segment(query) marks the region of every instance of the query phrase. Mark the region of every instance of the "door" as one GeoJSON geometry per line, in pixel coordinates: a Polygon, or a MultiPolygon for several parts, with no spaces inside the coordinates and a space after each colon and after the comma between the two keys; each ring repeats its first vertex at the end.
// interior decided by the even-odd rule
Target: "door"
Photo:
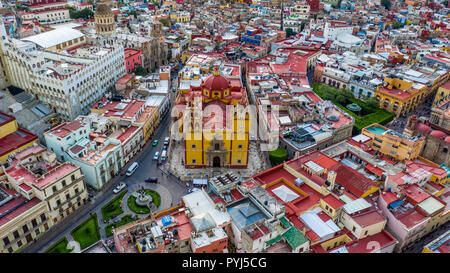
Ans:
{"type": "Polygon", "coordinates": [[[220,167],[220,157],[216,156],[215,158],[214,156],[213,163],[213,167],[220,167]]]}

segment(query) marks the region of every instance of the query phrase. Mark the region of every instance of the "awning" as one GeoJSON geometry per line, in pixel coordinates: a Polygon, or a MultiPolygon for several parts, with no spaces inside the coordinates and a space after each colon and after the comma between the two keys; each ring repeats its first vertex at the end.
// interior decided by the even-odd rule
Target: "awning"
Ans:
{"type": "Polygon", "coordinates": [[[365,167],[366,169],[375,174],[379,176],[379,177],[383,177],[382,176],[384,172],[385,171],[381,169],[370,164],[367,164],[365,167]]]}
{"type": "Polygon", "coordinates": [[[193,184],[196,185],[207,185],[208,180],[206,179],[193,179],[193,184]]]}

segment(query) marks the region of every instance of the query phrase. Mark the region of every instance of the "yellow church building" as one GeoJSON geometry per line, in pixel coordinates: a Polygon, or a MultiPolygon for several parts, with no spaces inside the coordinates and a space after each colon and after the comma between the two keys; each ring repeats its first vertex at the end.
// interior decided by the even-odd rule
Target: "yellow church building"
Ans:
{"type": "Polygon", "coordinates": [[[246,168],[248,163],[249,141],[250,117],[247,106],[249,105],[246,92],[239,78],[228,78],[221,75],[216,69],[213,74],[203,80],[200,86],[191,86],[189,90],[181,90],[176,103],[176,107],[181,110],[175,120],[178,124],[179,131],[184,141],[185,149],[184,164],[186,168],[246,168]]]}

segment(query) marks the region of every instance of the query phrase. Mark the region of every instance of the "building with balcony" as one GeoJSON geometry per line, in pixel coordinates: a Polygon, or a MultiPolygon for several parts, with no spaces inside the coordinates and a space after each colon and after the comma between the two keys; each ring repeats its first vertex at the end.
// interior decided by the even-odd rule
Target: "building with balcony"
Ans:
{"type": "Polygon", "coordinates": [[[401,134],[395,131],[386,128],[378,124],[374,124],[367,127],[363,128],[361,133],[366,136],[370,137],[373,140],[369,143],[370,147],[386,156],[394,159],[400,161],[411,160],[416,159],[419,155],[421,151],[424,144],[424,137],[414,136],[409,136],[405,134],[401,134]]]}
{"type": "MultiPolygon", "coordinates": [[[[38,50],[36,46],[26,47],[28,51],[23,47],[24,43],[17,43],[12,39],[5,39],[0,44],[0,58],[2,58],[2,67],[6,75],[5,80],[5,85],[18,87],[33,95],[40,101],[59,114],[66,120],[73,120],[79,115],[88,113],[91,105],[101,97],[107,89],[112,87],[116,81],[126,74],[123,48],[119,46],[107,48],[101,48],[93,46],[79,47],[69,53],[59,53],[38,50]]],[[[45,42],[54,41],[50,39],[45,42]]],[[[35,43],[29,42],[32,46],[35,43]]]]}
{"type": "Polygon", "coordinates": [[[62,220],[87,202],[87,190],[84,176],[79,167],[69,162],[63,163],[58,162],[55,154],[38,144],[34,145],[16,153],[7,165],[3,166],[6,177],[10,187],[19,192],[24,196],[31,198],[36,197],[45,202],[49,216],[54,224],[62,220]]]}
{"type": "Polygon", "coordinates": [[[92,131],[92,125],[81,117],[73,122],[67,122],[59,125],[46,132],[44,136],[48,148],[55,152],[57,157],[81,167],[81,169],[86,178],[86,183],[97,189],[101,188],[115,176],[119,173],[124,165],[124,158],[121,141],[116,139],[104,136],[100,133],[96,133],[92,131]]]}

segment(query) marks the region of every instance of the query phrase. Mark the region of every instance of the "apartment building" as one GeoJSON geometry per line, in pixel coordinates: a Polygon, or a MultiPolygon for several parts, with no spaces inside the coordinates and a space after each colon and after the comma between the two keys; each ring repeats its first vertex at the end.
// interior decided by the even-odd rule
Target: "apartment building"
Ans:
{"type": "Polygon", "coordinates": [[[84,177],[79,167],[69,162],[63,163],[58,162],[55,154],[39,144],[35,144],[15,154],[8,163],[0,167],[0,253],[7,253],[18,252],[46,232],[54,225],[76,210],[87,202],[88,195],[84,177]]]}
{"type": "MultiPolygon", "coordinates": [[[[101,48],[89,46],[82,48],[78,48],[70,54],[60,54],[36,49],[29,52],[24,51],[6,38],[0,45],[0,57],[2,61],[2,67],[6,76],[6,86],[12,85],[21,88],[34,95],[63,118],[67,120],[73,120],[79,115],[88,113],[91,105],[102,96],[107,89],[113,86],[116,81],[126,74],[123,47],[119,46],[112,48],[101,48]]],[[[5,26],[2,23],[0,28],[5,26]]]]}
{"type": "Polygon", "coordinates": [[[399,161],[410,160],[416,159],[419,155],[421,151],[424,141],[424,137],[415,136],[411,137],[394,131],[386,128],[378,124],[374,124],[367,127],[363,128],[361,133],[373,139],[369,145],[374,149],[387,156],[399,161]]]}
{"type": "Polygon", "coordinates": [[[86,178],[86,183],[90,185],[97,190],[101,188],[120,172],[124,164],[122,148],[122,142],[116,139],[104,136],[100,133],[93,132],[91,122],[83,117],[80,117],[72,122],[65,122],[51,129],[44,134],[47,146],[50,150],[54,151],[57,157],[81,167],[81,169],[86,178]]]}
{"type": "Polygon", "coordinates": [[[36,197],[45,202],[48,214],[54,224],[60,221],[87,202],[87,192],[85,180],[80,168],[69,162],[62,163],[58,162],[55,153],[38,144],[33,145],[15,154],[14,158],[10,160],[8,165],[3,167],[9,186],[16,191],[28,198],[36,197]]]}

